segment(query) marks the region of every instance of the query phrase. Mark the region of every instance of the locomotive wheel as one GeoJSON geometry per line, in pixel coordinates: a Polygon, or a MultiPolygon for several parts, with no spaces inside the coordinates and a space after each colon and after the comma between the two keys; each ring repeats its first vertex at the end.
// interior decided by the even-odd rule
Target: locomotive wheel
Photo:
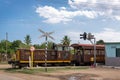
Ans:
{"type": "Polygon", "coordinates": [[[12,68],[16,68],[16,65],[12,63],[12,68]]]}
{"type": "Polygon", "coordinates": [[[76,62],[75,65],[78,66],[80,65],[79,62],[76,62]]]}

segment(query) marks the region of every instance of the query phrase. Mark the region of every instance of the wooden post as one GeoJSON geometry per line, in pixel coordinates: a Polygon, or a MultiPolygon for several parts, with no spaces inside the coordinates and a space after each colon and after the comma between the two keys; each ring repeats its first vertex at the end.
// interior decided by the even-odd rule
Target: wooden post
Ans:
{"type": "Polygon", "coordinates": [[[31,51],[31,69],[33,66],[33,51],[31,51]]]}
{"type": "Polygon", "coordinates": [[[35,49],[33,46],[30,48],[31,54],[31,58],[30,56],[31,60],[31,64],[30,66],[32,69],[33,66],[33,61],[34,63],[33,59],[34,61],[34,57],[33,53],[35,49]]]}

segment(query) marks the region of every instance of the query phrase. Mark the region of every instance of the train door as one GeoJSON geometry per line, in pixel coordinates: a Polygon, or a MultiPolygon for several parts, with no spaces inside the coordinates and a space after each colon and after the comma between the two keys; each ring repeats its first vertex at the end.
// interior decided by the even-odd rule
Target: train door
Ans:
{"type": "Polygon", "coordinates": [[[81,50],[81,54],[80,52],[81,56],[79,57],[81,57],[81,61],[82,65],[84,62],[84,52],[82,48],[81,50]]]}
{"type": "Polygon", "coordinates": [[[80,48],[74,48],[74,60],[72,61],[74,61],[76,65],[81,65],[84,61],[83,57],[84,59],[83,54],[83,50],[80,48]]]}
{"type": "Polygon", "coordinates": [[[84,62],[84,53],[83,49],[79,48],[77,54],[78,52],[79,60],[79,64],[83,64],[84,62]]]}

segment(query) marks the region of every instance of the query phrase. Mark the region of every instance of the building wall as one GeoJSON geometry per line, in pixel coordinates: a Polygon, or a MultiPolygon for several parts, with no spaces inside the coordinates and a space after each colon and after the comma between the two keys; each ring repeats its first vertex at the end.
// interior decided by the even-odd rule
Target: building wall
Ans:
{"type": "Polygon", "coordinates": [[[106,66],[120,66],[120,58],[118,57],[107,57],[105,63],[106,66]]]}
{"type": "Polygon", "coordinates": [[[120,43],[105,43],[105,49],[106,53],[105,58],[105,65],[110,66],[120,66],[120,57],[116,57],[116,48],[120,48],[120,43]]]}

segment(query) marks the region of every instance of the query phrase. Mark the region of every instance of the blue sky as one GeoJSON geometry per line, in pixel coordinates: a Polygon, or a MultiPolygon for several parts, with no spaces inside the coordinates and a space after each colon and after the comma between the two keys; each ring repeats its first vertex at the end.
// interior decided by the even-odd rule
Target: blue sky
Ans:
{"type": "Polygon", "coordinates": [[[42,35],[38,30],[38,29],[42,29],[44,31],[49,32],[54,31],[54,33],[50,36],[52,36],[56,39],[52,42],[60,43],[60,40],[66,35],[70,37],[71,41],[71,43],[79,43],[77,42],[84,43],[89,43],[89,41],[80,40],[80,36],[78,36],[84,32],[91,33],[95,36],[97,40],[103,39],[106,42],[120,42],[120,0],[0,0],[0,40],[6,39],[5,38],[6,31],[8,34],[8,40],[10,41],[19,40],[24,41],[24,37],[27,35],[30,35],[32,40],[32,44],[39,44],[43,42],[44,42],[44,38],[39,38],[40,35],[42,35]]]}

